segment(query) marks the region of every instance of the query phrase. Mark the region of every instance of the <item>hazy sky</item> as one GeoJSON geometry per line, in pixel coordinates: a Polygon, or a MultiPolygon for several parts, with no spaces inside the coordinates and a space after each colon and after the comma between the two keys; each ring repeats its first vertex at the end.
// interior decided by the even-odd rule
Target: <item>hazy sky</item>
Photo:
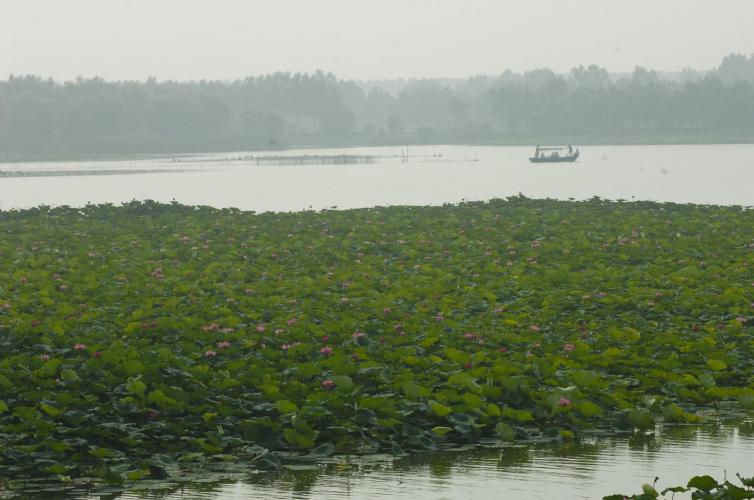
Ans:
{"type": "Polygon", "coordinates": [[[319,68],[342,77],[375,78],[436,76],[463,77],[475,74],[497,74],[508,68],[519,71],[546,66],[563,72],[575,65],[595,63],[614,71],[631,71],[636,64],[656,69],[678,70],[688,65],[702,70],[717,66],[724,55],[731,52],[754,53],[754,0],[459,0],[0,0],[0,76],[30,73],[62,79],[98,75],[110,79],[144,79],[150,75],[161,79],[229,79],[281,70],[312,71],[319,68]]]}

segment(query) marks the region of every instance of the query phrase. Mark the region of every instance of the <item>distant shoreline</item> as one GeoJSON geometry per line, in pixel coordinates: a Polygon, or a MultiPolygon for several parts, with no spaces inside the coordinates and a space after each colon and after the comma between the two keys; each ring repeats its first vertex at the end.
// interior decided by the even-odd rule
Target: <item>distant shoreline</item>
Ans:
{"type": "Polygon", "coordinates": [[[300,137],[293,140],[284,148],[263,148],[256,145],[234,145],[235,147],[211,147],[171,151],[144,151],[137,153],[120,152],[104,153],[86,152],[0,153],[0,163],[72,162],[93,161],[120,161],[165,158],[172,158],[229,152],[241,152],[280,153],[302,149],[334,149],[338,148],[439,146],[444,145],[478,147],[501,146],[511,146],[532,147],[538,144],[571,144],[581,146],[624,146],[731,145],[754,144],[754,131],[738,131],[727,133],[722,130],[719,134],[695,135],[690,133],[673,135],[669,134],[654,138],[638,132],[634,134],[618,133],[614,135],[606,134],[601,137],[556,136],[540,137],[511,136],[486,140],[470,141],[436,140],[411,140],[401,141],[396,138],[383,138],[377,139],[349,137],[345,140],[325,143],[310,142],[300,137]]]}

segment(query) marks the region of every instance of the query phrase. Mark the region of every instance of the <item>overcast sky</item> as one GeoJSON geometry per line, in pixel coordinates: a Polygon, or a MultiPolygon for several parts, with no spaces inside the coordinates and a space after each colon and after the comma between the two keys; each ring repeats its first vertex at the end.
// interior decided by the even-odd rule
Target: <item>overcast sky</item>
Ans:
{"type": "Polygon", "coordinates": [[[469,0],[0,0],[0,76],[29,73],[61,79],[98,75],[110,79],[227,79],[278,71],[312,71],[319,68],[347,78],[464,77],[476,74],[497,74],[508,68],[519,71],[545,66],[564,72],[575,65],[595,63],[614,71],[630,71],[637,65],[664,70],[678,70],[688,66],[703,70],[717,66],[723,56],[731,52],[754,53],[754,0],[469,0]]]}

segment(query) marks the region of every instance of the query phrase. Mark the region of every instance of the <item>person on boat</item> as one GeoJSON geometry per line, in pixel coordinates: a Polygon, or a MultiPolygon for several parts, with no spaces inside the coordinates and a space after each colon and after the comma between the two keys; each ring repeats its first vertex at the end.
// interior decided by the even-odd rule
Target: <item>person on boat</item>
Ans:
{"type": "Polygon", "coordinates": [[[569,144],[568,147],[569,155],[572,155],[573,154],[573,150],[572,145],[569,144]]]}

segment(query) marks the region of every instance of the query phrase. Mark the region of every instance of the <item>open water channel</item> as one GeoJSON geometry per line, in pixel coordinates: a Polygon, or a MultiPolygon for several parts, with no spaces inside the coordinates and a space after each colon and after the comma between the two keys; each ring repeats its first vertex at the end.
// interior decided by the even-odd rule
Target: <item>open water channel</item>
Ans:
{"type": "Polygon", "coordinates": [[[533,198],[585,199],[594,196],[610,199],[671,201],[685,203],[754,205],[754,145],[702,145],[696,146],[616,146],[582,147],[580,160],[572,164],[530,164],[528,160],[534,148],[511,147],[427,146],[300,150],[272,153],[237,152],[177,158],[149,158],[112,161],[21,163],[0,164],[0,209],[26,208],[42,204],[79,206],[88,203],[117,203],[143,199],[236,208],[258,211],[291,211],[332,207],[355,208],[383,205],[426,205],[506,197],[520,193],[533,198]],[[373,165],[344,165],[258,166],[253,159],[241,160],[237,158],[272,155],[327,155],[346,154],[379,156],[373,165]]]}

